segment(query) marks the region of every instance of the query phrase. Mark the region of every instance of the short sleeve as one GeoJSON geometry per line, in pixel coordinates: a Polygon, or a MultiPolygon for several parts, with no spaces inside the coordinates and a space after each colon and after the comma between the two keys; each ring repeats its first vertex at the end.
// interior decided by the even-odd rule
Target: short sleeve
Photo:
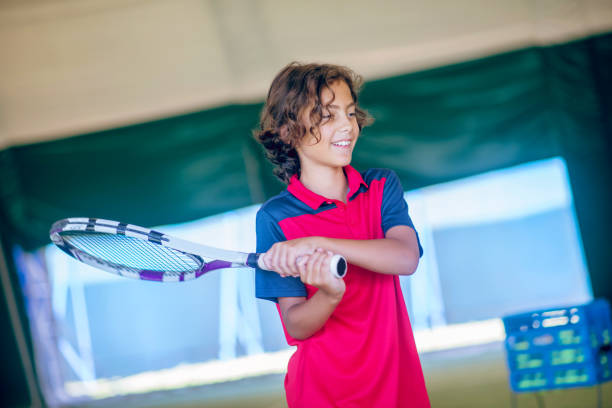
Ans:
{"type": "MultiPolygon", "coordinates": [[[[291,277],[282,277],[277,273],[256,268],[255,281],[255,289],[257,298],[278,302],[278,297],[306,297],[307,293],[306,288],[299,278],[291,277]]],[[[275,220],[264,210],[260,209],[256,216],[256,249],[257,253],[262,253],[267,251],[274,243],[286,240],[285,236],[275,220]]]]}
{"type": "Polygon", "coordinates": [[[395,172],[389,170],[384,185],[381,209],[382,228],[385,235],[390,228],[399,225],[405,225],[410,227],[414,230],[416,234],[420,257],[423,251],[418,234],[409,215],[408,206],[404,198],[404,193],[399,179],[395,172]]]}

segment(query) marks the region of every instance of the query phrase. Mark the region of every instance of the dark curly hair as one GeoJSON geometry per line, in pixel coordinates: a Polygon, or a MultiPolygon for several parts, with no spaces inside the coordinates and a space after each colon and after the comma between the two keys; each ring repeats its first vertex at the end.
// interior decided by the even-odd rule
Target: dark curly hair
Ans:
{"type": "Polygon", "coordinates": [[[367,125],[371,124],[373,120],[369,114],[357,105],[358,93],[363,83],[362,78],[351,70],[342,66],[327,64],[304,64],[296,62],[292,62],[282,69],[276,76],[272,82],[260,118],[260,128],[254,131],[254,136],[265,149],[267,158],[275,165],[274,174],[286,184],[294,174],[300,175],[300,164],[298,155],[295,148],[309,131],[316,139],[320,140],[318,128],[322,120],[322,113],[326,107],[321,104],[321,92],[326,88],[332,92],[332,102],[335,96],[331,90],[330,85],[338,80],[343,80],[349,88],[356,107],[356,119],[360,130],[367,125]],[[311,126],[308,130],[301,119],[308,107],[311,126]]]}

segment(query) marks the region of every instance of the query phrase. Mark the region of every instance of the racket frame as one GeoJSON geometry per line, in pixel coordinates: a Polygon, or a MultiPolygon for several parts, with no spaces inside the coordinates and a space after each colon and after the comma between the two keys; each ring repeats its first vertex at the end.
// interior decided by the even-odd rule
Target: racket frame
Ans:
{"type": "MultiPolygon", "coordinates": [[[[132,224],[97,218],[74,217],[60,220],[54,223],[50,230],[50,238],[55,245],[70,256],[84,263],[99,269],[126,277],[136,279],[167,282],[185,281],[195,279],[212,270],[228,268],[246,267],[266,269],[261,254],[240,252],[216,248],[180,239],[157,231],[132,224]],[[200,267],[191,271],[181,272],[146,270],[107,261],[91,255],[77,248],[62,237],[61,232],[80,232],[102,233],[114,235],[121,235],[146,241],[180,252],[194,260],[200,267]],[[207,263],[203,258],[214,259],[207,263]]],[[[330,272],[339,279],[345,276],[347,268],[346,260],[341,255],[334,255],[330,264],[330,272]]]]}

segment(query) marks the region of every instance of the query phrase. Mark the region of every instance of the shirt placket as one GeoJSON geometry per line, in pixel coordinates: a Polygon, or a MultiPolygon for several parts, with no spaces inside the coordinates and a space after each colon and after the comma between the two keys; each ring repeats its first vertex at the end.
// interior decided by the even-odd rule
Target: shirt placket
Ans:
{"type": "Polygon", "coordinates": [[[346,227],[352,238],[358,238],[359,236],[358,231],[355,230],[355,221],[350,214],[352,214],[350,200],[348,204],[338,200],[327,200],[326,203],[331,204],[336,204],[337,211],[341,214],[339,216],[346,227]]]}

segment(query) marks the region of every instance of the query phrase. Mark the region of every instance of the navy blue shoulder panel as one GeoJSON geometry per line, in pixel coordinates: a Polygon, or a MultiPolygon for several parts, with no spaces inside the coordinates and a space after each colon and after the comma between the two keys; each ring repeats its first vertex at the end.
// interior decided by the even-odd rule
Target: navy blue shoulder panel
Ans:
{"type": "MultiPolygon", "coordinates": [[[[368,186],[374,180],[379,180],[383,178],[387,178],[392,171],[388,169],[380,168],[373,168],[360,173],[363,179],[368,186]]],[[[359,194],[364,193],[368,191],[368,187],[361,184],[357,192],[352,192],[349,197],[349,201],[355,199],[359,194]]]]}
{"type": "MultiPolygon", "coordinates": [[[[256,229],[257,253],[263,253],[270,249],[274,243],[287,240],[279,224],[284,219],[301,215],[307,213],[313,213],[312,209],[288,192],[284,191],[263,204],[257,213],[256,220],[256,229]]],[[[257,298],[278,302],[278,297],[305,297],[307,293],[306,288],[299,278],[291,277],[282,277],[275,272],[264,270],[257,268],[255,276],[255,289],[257,298]]]]}
{"type": "Polygon", "coordinates": [[[393,171],[389,169],[383,168],[371,168],[362,173],[362,177],[367,184],[369,185],[371,181],[375,180],[379,180],[383,178],[387,178],[393,171]]]}
{"type": "MultiPolygon", "coordinates": [[[[389,169],[383,168],[373,168],[361,173],[362,177],[368,185],[375,180],[385,179],[383,194],[381,205],[381,213],[382,229],[385,234],[391,228],[398,225],[405,225],[410,227],[415,230],[420,256],[422,256],[423,251],[418,234],[409,215],[408,206],[404,198],[404,192],[399,178],[395,172],[389,169]]],[[[351,196],[351,200],[360,193],[368,190],[362,185],[357,193],[351,196]]]]}

